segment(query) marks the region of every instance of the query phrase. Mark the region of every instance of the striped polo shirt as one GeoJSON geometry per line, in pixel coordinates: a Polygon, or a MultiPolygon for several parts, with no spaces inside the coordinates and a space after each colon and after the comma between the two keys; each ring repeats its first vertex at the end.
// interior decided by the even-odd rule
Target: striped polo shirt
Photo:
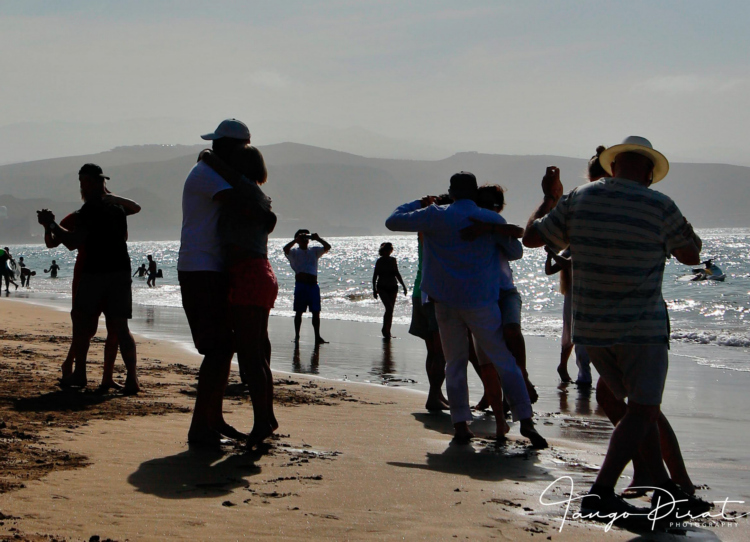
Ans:
{"type": "Polygon", "coordinates": [[[534,222],[534,227],[550,247],[557,251],[570,247],[572,261],[573,343],[589,346],[610,346],[616,344],[668,344],[667,315],[662,295],[662,284],[665,261],[673,251],[691,243],[681,234],[686,220],[670,197],[631,180],[616,178],[606,178],[578,187],[562,198],[548,215],[534,222]]]}

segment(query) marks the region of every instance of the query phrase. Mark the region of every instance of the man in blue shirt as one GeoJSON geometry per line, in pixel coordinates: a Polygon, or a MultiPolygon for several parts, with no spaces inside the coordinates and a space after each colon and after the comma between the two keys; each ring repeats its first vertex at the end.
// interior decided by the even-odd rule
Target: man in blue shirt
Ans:
{"type": "Polygon", "coordinates": [[[484,235],[473,241],[461,240],[460,230],[471,225],[473,219],[493,225],[499,234],[506,222],[499,214],[478,207],[475,202],[478,188],[475,176],[468,172],[461,172],[451,176],[449,193],[455,203],[441,206],[434,205],[434,197],[428,197],[402,205],[386,220],[386,227],[393,231],[421,232],[423,236],[423,272],[421,288],[434,302],[446,363],[446,385],[456,440],[467,441],[474,436],[467,426],[472,417],[470,409],[466,369],[469,355],[468,330],[472,333],[476,343],[489,357],[501,376],[514,418],[521,421],[521,434],[529,438],[535,447],[544,448],[548,444],[534,429],[531,404],[522,373],[506,346],[502,334],[502,318],[497,302],[499,297],[500,249],[492,235],[484,235]]]}

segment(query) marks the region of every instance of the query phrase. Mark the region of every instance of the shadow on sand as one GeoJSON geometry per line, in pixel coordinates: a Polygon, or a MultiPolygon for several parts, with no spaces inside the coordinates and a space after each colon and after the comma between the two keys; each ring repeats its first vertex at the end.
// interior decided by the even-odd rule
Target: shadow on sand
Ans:
{"type": "MultiPolygon", "coordinates": [[[[464,475],[474,479],[489,481],[514,480],[523,481],[552,481],[553,477],[544,469],[538,467],[538,453],[531,448],[512,441],[496,443],[494,439],[486,439],[481,437],[473,440],[469,446],[452,443],[441,453],[426,453],[426,463],[389,462],[388,464],[399,467],[438,471],[451,474],[464,475]]],[[[425,428],[444,434],[453,434],[453,428],[450,417],[447,413],[426,413],[421,412],[413,414],[416,419],[424,424],[425,428]]],[[[494,418],[488,416],[484,418],[477,418],[471,427],[478,435],[485,433],[494,435],[495,425],[494,418]]]]}
{"type": "Polygon", "coordinates": [[[244,477],[260,474],[261,470],[255,463],[256,458],[250,455],[227,454],[221,450],[189,449],[178,454],[166,457],[153,459],[142,463],[137,470],[128,477],[128,482],[140,492],[168,499],[213,498],[231,493],[236,488],[248,487],[249,483],[244,477]]]}
{"type": "Polygon", "coordinates": [[[34,397],[21,398],[14,401],[14,409],[20,412],[50,412],[83,411],[102,404],[111,400],[124,397],[120,394],[109,393],[101,394],[91,391],[83,391],[71,389],[63,389],[47,393],[34,397]]]}

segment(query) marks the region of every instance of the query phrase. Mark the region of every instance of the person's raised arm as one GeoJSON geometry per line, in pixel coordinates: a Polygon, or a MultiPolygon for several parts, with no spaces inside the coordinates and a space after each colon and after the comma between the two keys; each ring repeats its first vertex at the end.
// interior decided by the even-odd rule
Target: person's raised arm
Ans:
{"type": "Polygon", "coordinates": [[[141,206],[133,200],[116,195],[112,193],[108,193],[102,197],[102,201],[106,203],[118,205],[122,207],[127,217],[138,213],[141,211],[141,206]]]}
{"type": "Polygon", "coordinates": [[[288,256],[291,250],[298,241],[296,237],[295,238],[283,247],[283,250],[284,254],[288,256]]]}
{"type": "Polygon", "coordinates": [[[543,201],[529,218],[522,241],[524,246],[531,248],[537,248],[546,244],[542,236],[533,226],[535,221],[547,215],[556,206],[563,194],[564,189],[560,179],[560,175],[559,168],[551,166],[546,169],[546,173],[542,180],[542,188],[544,196],[543,201]]]}
{"type": "Polygon", "coordinates": [[[684,226],[682,232],[682,236],[689,241],[687,245],[677,248],[672,251],[672,255],[680,262],[687,265],[695,265],[701,263],[700,254],[702,247],[702,241],[699,236],[695,233],[691,224],[685,219],[684,226]]]}
{"type": "Polygon", "coordinates": [[[55,248],[61,244],[61,241],[54,236],[52,234],[48,226],[44,226],[44,236],[45,246],[48,248],[55,248]]]}
{"type": "Polygon", "coordinates": [[[45,230],[49,229],[50,233],[70,250],[77,248],[85,239],[87,235],[86,231],[79,228],[72,232],[58,225],[55,221],[55,217],[53,213],[47,209],[43,209],[37,212],[38,218],[38,222],[45,227],[45,230]]]}
{"type": "Polygon", "coordinates": [[[433,216],[429,210],[431,205],[435,202],[436,196],[426,196],[420,200],[416,200],[412,202],[399,206],[386,220],[385,225],[389,230],[394,231],[420,232],[429,230],[433,216]]]}
{"type": "Polygon", "coordinates": [[[323,254],[327,253],[331,249],[331,245],[323,239],[316,233],[313,233],[310,238],[318,242],[322,245],[323,249],[323,254]]]}
{"type": "Polygon", "coordinates": [[[228,165],[212,151],[208,149],[204,149],[199,156],[199,160],[204,162],[224,179],[229,184],[234,188],[241,182],[242,175],[228,165]]]}

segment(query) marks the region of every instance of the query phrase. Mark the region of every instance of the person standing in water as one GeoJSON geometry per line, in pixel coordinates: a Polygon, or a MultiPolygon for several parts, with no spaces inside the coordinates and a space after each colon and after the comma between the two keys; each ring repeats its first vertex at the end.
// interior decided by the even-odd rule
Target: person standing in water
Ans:
{"type": "Polygon", "coordinates": [[[60,269],[60,266],[56,264],[56,260],[52,260],[52,262],[49,269],[45,269],[44,272],[50,274],[50,278],[57,278],[57,274],[59,269],[60,269]]]}
{"type": "Polygon", "coordinates": [[[1,283],[3,278],[5,279],[6,292],[9,292],[9,284],[12,283],[15,287],[17,291],[18,285],[13,279],[11,272],[11,267],[14,261],[8,247],[4,247],[4,249],[0,251],[0,289],[2,285],[1,283]]]}
{"type": "Polygon", "coordinates": [[[385,242],[380,245],[379,253],[380,257],[376,263],[373,276],[373,293],[375,300],[379,297],[385,307],[385,311],[383,319],[383,326],[381,331],[384,339],[389,341],[392,337],[391,332],[392,318],[398,292],[398,283],[400,283],[403,289],[404,295],[407,295],[407,289],[399,271],[397,262],[395,258],[390,255],[393,253],[393,245],[389,242],[385,242]]]}
{"type": "Polygon", "coordinates": [[[155,281],[157,277],[157,265],[153,258],[151,254],[147,255],[148,262],[148,274],[147,285],[150,287],[155,287],[155,281]]]}
{"type": "Polygon", "coordinates": [[[295,274],[294,308],[295,314],[294,322],[295,328],[295,342],[299,342],[302,314],[309,309],[312,314],[312,322],[315,335],[315,345],[328,343],[320,336],[320,314],[321,310],[320,289],[318,282],[318,259],[331,250],[331,245],[324,240],[316,233],[311,234],[308,229],[301,229],[296,232],[293,240],[282,248],[295,274]],[[322,246],[308,247],[310,240],[318,241],[322,246]],[[295,243],[300,247],[294,248],[295,243]]]}

